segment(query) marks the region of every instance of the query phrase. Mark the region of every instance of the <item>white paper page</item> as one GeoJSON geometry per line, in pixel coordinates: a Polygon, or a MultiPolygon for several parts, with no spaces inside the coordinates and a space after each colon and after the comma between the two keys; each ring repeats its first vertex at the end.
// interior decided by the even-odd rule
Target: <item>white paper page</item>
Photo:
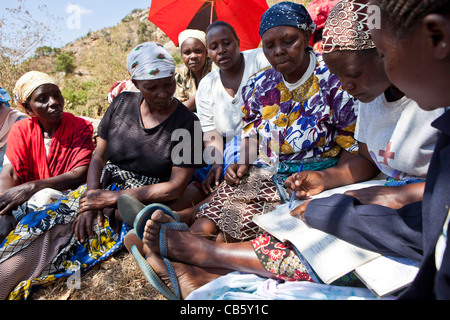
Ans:
{"type": "Polygon", "coordinates": [[[317,195],[315,195],[311,197],[312,199],[328,197],[334,194],[342,194],[347,191],[352,190],[356,190],[374,186],[382,186],[385,184],[386,180],[368,180],[370,181],[366,181],[349,185],[344,186],[324,191],[317,195]]]}
{"type": "Polygon", "coordinates": [[[401,258],[380,256],[379,258],[375,259],[370,262],[355,269],[355,273],[366,285],[370,289],[374,291],[374,293],[381,297],[390,294],[403,288],[412,282],[416,276],[420,266],[420,262],[409,259],[401,258]]]}
{"type": "Polygon", "coordinates": [[[254,217],[253,221],[282,241],[289,240],[300,252],[319,276],[322,281],[328,284],[351,271],[357,267],[381,255],[362,249],[352,245],[333,236],[316,229],[308,227],[303,221],[296,217],[290,216],[289,204],[284,204],[279,206],[273,211],[267,214],[254,217]]]}

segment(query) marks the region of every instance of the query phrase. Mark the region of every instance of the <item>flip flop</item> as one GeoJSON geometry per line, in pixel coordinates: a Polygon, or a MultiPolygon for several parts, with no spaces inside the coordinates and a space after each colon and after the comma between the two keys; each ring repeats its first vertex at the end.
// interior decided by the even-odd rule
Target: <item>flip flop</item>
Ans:
{"type": "MultiPolygon", "coordinates": [[[[146,222],[150,219],[152,215],[156,210],[160,210],[167,215],[171,217],[176,221],[180,221],[180,217],[179,217],[178,213],[173,212],[170,208],[162,204],[158,204],[154,203],[144,207],[136,216],[133,225],[135,231],[138,237],[142,240],[145,226],[146,222]]],[[[176,222],[180,224],[185,225],[184,223],[176,222]]]]}
{"type": "MultiPolygon", "coordinates": [[[[141,271],[142,271],[147,281],[157,290],[165,297],[170,300],[181,300],[181,295],[177,278],[174,270],[172,265],[168,259],[163,257],[165,263],[168,270],[170,283],[172,288],[169,288],[154,270],[142,255],[136,245],[131,237],[137,236],[134,229],[127,234],[125,242],[132,242],[130,250],[141,271]]],[[[131,245],[127,245],[127,249],[128,247],[131,245]]]]}
{"type": "Polygon", "coordinates": [[[119,197],[117,204],[120,216],[122,217],[122,219],[129,227],[133,227],[133,224],[136,216],[145,206],[144,204],[139,201],[135,198],[127,194],[124,194],[119,197]]]}
{"type": "Polygon", "coordinates": [[[152,215],[155,210],[162,210],[166,214],[172,217],[175,221],[179,222],[181,220],[179,214],[173,211],[168,207],[162,204],[155,203],[146,206],[139,201],[135,198],[129,195],[125,194],[120,196],[118,200],[118,207],[119,213],[125,223],[129,226],[134,228],[138,236],[142,241],[142,237],[146,221],[151,218],[152,215]]]}

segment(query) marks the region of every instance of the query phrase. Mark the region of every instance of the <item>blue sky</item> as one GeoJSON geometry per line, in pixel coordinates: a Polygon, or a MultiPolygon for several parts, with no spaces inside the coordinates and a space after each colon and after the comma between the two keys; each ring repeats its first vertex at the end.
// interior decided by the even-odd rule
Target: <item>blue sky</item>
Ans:
{"type": "Polygon", "coordinates": [[[2,0],[0,3],[0,20],[6,8],[16,8],[20,5],[25,6],[35,19],[46,24],[51,24],[53,42],[45,45],[56,47],[60,47],[72,41],[85,35],[90,31],[94,31],[115,25],[134,9],[144,9],[149,8],[151,4],[151,0],[55,0],[23,0],[19,1],[7,0],[9,1],[2,0]],[[49,19],[37,6],[45,4],[48,14],[58,19],[49,19]]]}

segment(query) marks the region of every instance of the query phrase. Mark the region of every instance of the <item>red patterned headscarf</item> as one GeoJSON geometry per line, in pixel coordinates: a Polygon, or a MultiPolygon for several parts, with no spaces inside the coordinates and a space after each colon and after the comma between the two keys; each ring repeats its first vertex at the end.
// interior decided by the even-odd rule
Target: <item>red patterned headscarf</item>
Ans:
{"type": "Polygon", "coordinates": [[[341,0],[332,9],[327,19],[323,32],[323,40],[322,45],[323,53],[327,53],[344,50],[362,50],[375,48],[375,45],[370,35],[370,30],[367,22],[369,18],[367,11],[368,5],[362,0],[341,0]]]}

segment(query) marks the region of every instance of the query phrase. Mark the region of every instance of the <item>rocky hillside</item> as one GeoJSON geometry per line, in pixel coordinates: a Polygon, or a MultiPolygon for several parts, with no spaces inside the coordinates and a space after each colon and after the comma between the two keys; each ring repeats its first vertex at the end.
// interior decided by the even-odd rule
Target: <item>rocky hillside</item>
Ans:
{"type": "Polygon", "coordinates": [[[27,69],[44,71],[51,74],[57,78],[66,100],[66,110],[78,115],[96,118],[100,118],[108,106],[106,96],[112,84],[117,80],[123,80],[129,77],[126,67],[126,58],[130,50],[140,43],[148,41],[157,41],[165,45],[173,54],[176,61],[181,62],[179,54],[171,41],[152,23],[147,18],[149,10],[135,10],[121,20],[116,26],[89,33],[85,36],[59,49],[46,48],[39,51],[28,63],[27,69]]]}
{"type": "MultiPolygon", "coordinates": [[[[148,41],[156,41],[162,43],[172,54],[177,63],[182,63],[180,52],[161,30],[148,20],[148,10],[142,10],[136,9],[125,17],[113,27],[91,32],[85,36],[60,48],[52,48],[44,47],[38,49],[34,57],[24,63],[20,74],[30,70],[36,70],[46,72],[57,78],[66,101],[66,110],[79,116],[83,116],[100,119],[109,105],[106,98],[111,85],[116,81],[125,79],[129,77],[126,67],[126,58],[131,49],[140,43],[148,41]]],[[[292,0],[307,6],[312,0],[292,0]]],[[[275,4],[279,0],[266,0],[269,6],[275,4]]],[[[12,90],[14,83],[4,86],[12,90]]]]}

